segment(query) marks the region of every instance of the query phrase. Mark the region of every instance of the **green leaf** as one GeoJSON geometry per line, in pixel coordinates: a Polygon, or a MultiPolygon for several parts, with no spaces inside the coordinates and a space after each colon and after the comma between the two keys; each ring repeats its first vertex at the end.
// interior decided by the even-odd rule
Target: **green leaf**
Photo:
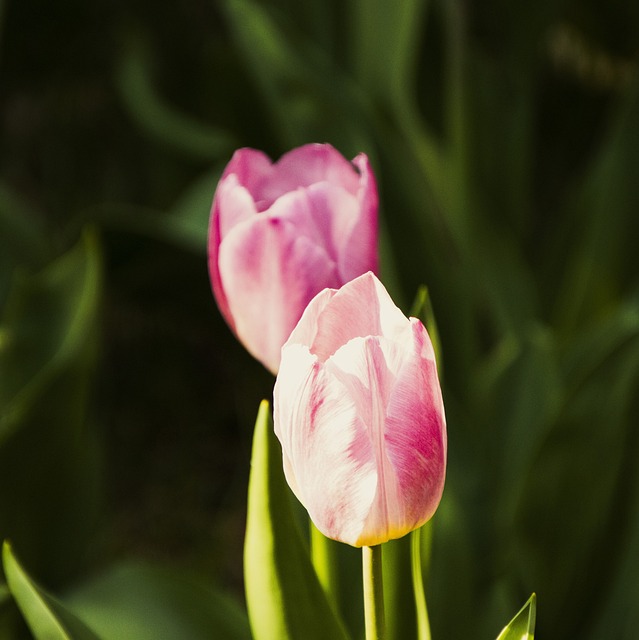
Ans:
{"type": "Polygon", "coordinates": [[[428,287],[421,285],[418,290],[411,310],[410,315],[419,319],[423,322],[429,334],[434,350],[440,376],[443,363],[441,357],[441,344],[439,334],[428,287]]]}
{"type": "Polygon", "coordinates": [[[417,625],[417,619],[411,570],[411,535],[384,543],[383,554],[382,553],[384,596],[386,613],[386,636],[388,640],[399,640],[416,637],[417,625]]]}
{"type": "Polygon", "coordinates": [[[198,158],[214,160],[227,155],[237,146],[236,140],[229,132],[212,126],[180,112],[168,104],[158,93],[152,81],[152,60],[151,51],[138,39],[132,39],[121,60],[117,72],[117,86],[126,106],[138,125],[152,137],[179,151],[198,158]]]}
{"type": "Polygon", "coordinates": [[[87,413],[96,362],[96,350],[99,337],[98,313],[101,296],[101,257],[96,234],[86,233],[76,245],[40,272],[15,278],[0,324],[0,537],[19,541],[22,558],[34,572],[50,585],[69,579],[82,560],[100,505],[98,448],[92,431],[88,428],[87,413]]]}
{"type": "MultiPolygon", "coordinates": [[[[560,373],[554,336],[545,326],[532,326],[520,337],[507,336],[488,359],[484,361],[474,377],[476,405],[486,410],[478,413],[484,417],[486,428],[490,428],[502,444],[499,450],[502,455],[497,456],[491,451],[492,460],[489,472],[492,476],[497,491],[500,496],[499,521],[509,525],[523,494],[526,478],[534,469],[536,459],[557,418],[563,396],[563,381],[560,373]]],[[[494,448],[494,443],[489,441],[489,446],[494,448]]]]}
{"type": "Polygon", "coordinates": [[[311,39],[302,35],[296,23],[285,13],[276,13],[272,8],[253,0],[225,0],[222,4],[235,47],[263,99],[269,119],[277,136],[280,148],[285,150],[306,143],[310,140],[329,140],[344,152],[354,154],[363,150],[371,151],[372,142],[362,126],[368,119],[367,102],[340,66],[333,63],[327,52],[314,45],[311,39]]]}
{"type": "Polygon", "coordinates": [[[76,247],[36,276],[22,278],[15,283],[0,322],[0,443],[20,425],[40,394],[64,368],[70,365],[91,339],[99,295],[100,263],[96,236],[88,232],[76,247]]]}
{"type": "Polygon", "coordinates": [[[554,249],[555,257],[548,276],[553,279],[553,288],[556,292],[557,315],[558,323],[570,334],[583,318],[590,320],[598,310],[607,310],[624,275],[634,282],[636,275],[636,264],[633,259],[637,229],[635,215],[639,202],[633,170],[639,160],[639,80],[635,80],[613,114],[601,147],[583,181],[581,188],[568,203],[568,209],[564,216],[570,223],[557,238],[554,249]],[[565,274],[559,288],[554,282],[557,273],[565,274]],[[567,254],[567,247],[571,247],[571,253],[567,254]]]}
{"type": "Polygon", "coordinates": [[[614,575],[624,563],[624,544],[630,537],[636,494],[629,483],[636,471],[637,439],[636,435],[637,391],[639,387],[639,339],[635,338],[602,366],[573,394],[528,472],[516,518],[516,529],[510,532],[509,540],[516,545],[510,564],[520,575],[520,580],[545,594],[544,611],[556,637],[568,637],[583,621],[583,607],[597,612],[614,575]],[[588,580],[574,581],[576,574],[589,576],[588,580]],[[583,603],[578,607],[567,607],[566,602],[583,603]]]}
{"type": "Polygon", "coordinates": [[[11,545],[5,541],[3,545],[2,557],[4,570],[10,591],[14,598],[36,640],[97,640],[98,637],[60,603],[37,586],[20,565],[12,551],[11,545]]]}
{"type": "Polygon", "coordinates": [[[253,73],[254,79],[264,96],[284,149],[301,143],[304,137],[308,135],[309,122],[315,119],[318,113],[317,102],[309,98],[309,83],[317,74],[311,73],[306,60],[292,45],[289,39],[265,7],[250,0],[226,0],[224,5],[231,32],[236,44],[236,48],[245,60],[246,67],[253,73]]]}
{"type": "MultiPolygon", "coordinates": [[[[10,287],[12,278],[17,268],[24,267],[37,267],[42,265],[43,261],[48,254],[48,249],[39,216],[25,203],[21,197],[0,179],[0,312],[10,287]]],[[[0,15],[2,10],[0,5],[0,15]]]]}
{"type": "Polygon", "coordinates": [[[533,593],[527,602],[517,614],[498,636],[497,640],[534,640],[534,635],[536,615],[536,595],[533,593]]]}
{"type": "Polygon", "coordinates": [[[290,493],[284,478],[280,448],[272,428],[268,401],[262,401],[255,426],[249,485],[247,523],[244,554],[244,570],[247,606],[254,640],[345,640],[347,636],[342,623],[329,604],[311,564],[309,552],[300,535],[292,510],[290,493]]]}
{"type": "Polygon", "coordinates": [[[39,216],[25,201],[4,182],[0,181],[0,237],[7,251],[24,260],[36,263],[40,261],[46,252],[46,245],[43,227],[39,216]]]}
{"type": "Polygon", "coordinates": [[[377,98],[386,100],[397,105],[411,95],[411,90],[416,59],[420,46],[420,38],[425,28],[425,18],[428,0],[401,0],[390,3],[384,0],[352,0],[351,5],[353,57],[358,79],[366,89],[374,93],[377,98]],[[380,48],[380,42],[384,42],[384,46],[380,48]]]}
{"type": "MultiPolygon", "coordinates": [[[[459,497],[458,485],[460,476],[451,460],[450,475],[448,470],[445,490],[436,514],[432,521],[432,551],[428,568],[427,588],[428,592],[428,607],[433,638],[475,638],[477,633],[477,623],[474,619],[477,607],[475,585],[480,583],[480,557],[475,551],[472,544],[476,531],[471,528],[472,519],[469,510],[459,497]]],[[[463,470],[468,475],[466,464],[463,470]]]]}
{"type": "Polygon", "coordinates": [[[115,567],[75,589],[64,598],[65,606],[97,632],[102,640],[120,640],[124,638],[134,638],[138,640],[208,640],[213,637],[219,640],[250,640],[251,636],[247,616],[234,599],[217,591],[206,581],[192,572],[138,562],[128,562],[115,567]]]}
{"type": "Polygon", "coordinates": [[[222,172],[222,167],[216,169],[212,169],[196,179],[181,195],[171,208],[170,214],[184,230],[184,238],[190,237],[194,248],[206,248],[209,218],[214,194],[217,185],[218,179],[222,172]]]}
{"type": "Polygon", "coordinates": [[[178,198],[168,212],[151,208],[122,203],[105,203],[91,208],[87,213],[95,223],[121,232],[137,234],[159,241],[172,243],[190,251],[202,254],[206,252],[208,224],[212,202],[218,180],[222,172],[222,166],[212,168],[194,180],[178,198]]]}

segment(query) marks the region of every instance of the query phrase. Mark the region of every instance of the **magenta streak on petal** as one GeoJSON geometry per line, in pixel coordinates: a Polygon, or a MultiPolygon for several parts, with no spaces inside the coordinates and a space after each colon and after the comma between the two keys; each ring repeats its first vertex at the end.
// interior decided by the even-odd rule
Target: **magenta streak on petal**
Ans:
{"type": "Polygon", "coordinates": [[[213,202],[208,231],[208,266],[210,279],[214,295],[221,313],[230,328],[235,332],[235,325],[221,280],[218,263],[220,243],[221,240],[219,227],[220,223],[219,214],[219,204],[216,196],[213,202]]]}
{"type": "Polygon", "coordinates": [[[282,362],[275,388],[275,431],[282,444],[287,478],[300,501],[305,505],[318,528],[329,537],[355,545],[374,494],[374,480],[376,476],[371,456],[370,444],[351,398],[340,381],[332,376],[304,346],[293,344],[282,349],[282,362]]]}
{"type": "Polygon", "coordinates": [[[375,495],[362,529],[357,538],[356,545],[369,544],[376,544],[387,540],[390,525],[397,520],[397,512],[402,508],[397,499],[397,483],[393,468],[388,459],[385,450],[385,423],[386,407],[394,382],[393,374],[386,364],[386,358],[381,345],[383,338],[370,336],[363,338],[355,338],[336,352],[326,363],[326,367],[344,386],[348,395],[355,404],[356,412],[365,431],[372,463],[375,469],[375,495]]]}
{"type": "Polygon", "coordinates": [[[398,372],[395,386],[389,402],[387,416],[386,451],[396,472],[401,494],[404,498],[406,531],[420,526],[432,516],[440,500],[445,477],[446,455],[446,438],[444,410],[434,360],[422,358],[424,342],[429,341],[426,331],[418,320],[411,319],[411,331],[413,344],[407,351],[407,357],[398,372]]]}
{"type": "Polygon", "coordinates": [[[378,493],[374,507],[378,507],[380,520],[388,526],[389,520],[389,496],[387,490],[388,475],[384,436],[385,426],[385,407],[389,389],[382,383],[387,380],[387,369],[384,361],[384,357],[377,340],[370,338],[366,340],[366,362],[368,370],[369,394],[371,404],[370,415],[369,432],[374,448],[378,473],[377,489],[378,493]]]}

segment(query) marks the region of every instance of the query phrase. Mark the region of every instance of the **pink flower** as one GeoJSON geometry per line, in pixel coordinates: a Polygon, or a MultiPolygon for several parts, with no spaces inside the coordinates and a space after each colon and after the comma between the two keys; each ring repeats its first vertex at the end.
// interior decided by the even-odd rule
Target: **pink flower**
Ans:
{"type": "Polygon", "coordinates": [[[274,392],[274,429],[281,443],[286,479],[318,528],[328,537],[356,546],[372,546],[402,536],[425,523],[435,513],[444,487],[447,443],[444,410],[432,344],[424,325],[416,318],[407,319],[395,305],[379,280],[369,272],[344,285],[340,290],[325,289],[312,300],[282,350],[282,358],[274,392]]]}
{"type": "Polygon", "coordinates": [[[324,288],[337,287],[369,270],[377,271],[377,215],[378,201],[376,183],[366,156],[361,153],[350,163],[329,144],[309,144],[291,151],[274,164],[262,152],[251,149],[238,149],[224,171],[214,198],[211,214],[208,244],[210,277],[214,294],[225,320],[250,353],[274,373],[278,370],[281,349],[311,299],[324,288]]]}

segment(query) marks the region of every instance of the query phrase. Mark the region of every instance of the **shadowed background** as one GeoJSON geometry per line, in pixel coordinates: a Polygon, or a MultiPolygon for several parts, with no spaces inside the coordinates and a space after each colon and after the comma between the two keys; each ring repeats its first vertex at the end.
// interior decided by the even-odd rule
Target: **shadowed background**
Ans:
{"type": "MultiPolygon", "coordinates": [[[[444,499],[435,519],[427,593],[434,638],[493,638],[533,590],[538,594],[538,637],[634,640],[639,622],[639,473],[639,257],[639,102],[639,5],[619,1],[545,0],[516,7],[507,1],[347,0],[186,0],[180,3],[60,0],[0,0],[0,538],[9,538],[27,569],[46,587],[72,602],[97,596],[92,576],[103,575],[100,593],[135,592],[148,619],[146,594],[159,610],[175,605],[176,637],[195,637],[207,625],[167,585],[186,572],[203,587],[194,600],[222,621],[242,615],[242,545],[251,435],[259,400],[271,394],[272,379],[236,342],[214,306],[206,269],[206,227],[216,181],[236,147],[261,148],[274,158],[306,141],[330,142],[349,158],[366,151],[380,183],[383,279],[397,303],[407,312],[421,283],[428,285],[441,339],[444,393],[449,426],[449,470],[444,499]],[[145,559],[144,570],[123,561],[145,559]]],[[[29,637],[0,580],[0,631],[8,638],[29,637]]],[[[219,638],[240,636],[221,625],[219,638]]]]}

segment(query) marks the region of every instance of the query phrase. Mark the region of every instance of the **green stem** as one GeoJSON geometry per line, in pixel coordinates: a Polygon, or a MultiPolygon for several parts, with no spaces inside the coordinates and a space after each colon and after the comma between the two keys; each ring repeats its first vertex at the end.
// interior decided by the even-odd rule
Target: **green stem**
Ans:
{"type": "Polygon", "coordinates": [[[319,580],[325,592],[337,609],[339,599],[339,595],[338,564],[335,552],[337,547],[334,542],[327,538],[310,521],[310,542],[312,563],[314,567],[319,580]]]}
{"type": "Polygon", "coordinates": [[[364,607],[365,623],[365,640],[385,640],[385,626],[382,569],[382,548],[380,544],[372,547],[362,546],[364,607]]]}
{"type": "Polygon", "coordinates": [[[421,556],[421,528],[411,532],[411,555],[412,575],[417,621],[417,636],[418,640],[431,640],[431,636],[428,612],[427,607],[423,580],[421,556]]]}

